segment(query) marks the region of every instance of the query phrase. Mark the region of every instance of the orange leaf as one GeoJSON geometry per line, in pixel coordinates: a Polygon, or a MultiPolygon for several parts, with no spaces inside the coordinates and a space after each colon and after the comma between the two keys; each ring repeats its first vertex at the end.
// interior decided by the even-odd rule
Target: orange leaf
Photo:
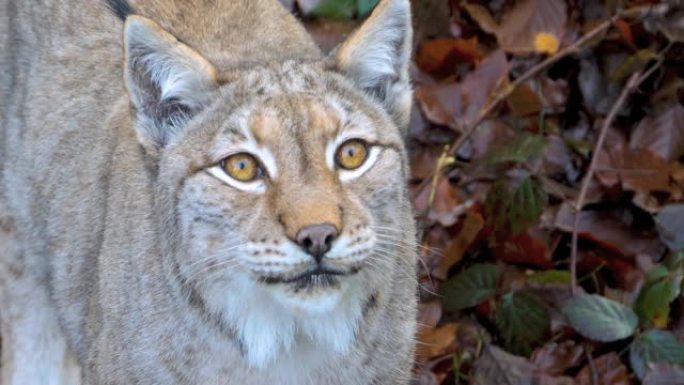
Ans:
{"type": "Polygon", "coordinates": [[[426,72],[431,73],[442,71],[453,71],[453,67],[459,63],[463,62],[474,63],[479,60],[481,56],[477,50],[477,46],[478,42],[476,37],[466,39],[442,38],[427,41],[423,43],[416,56],[416,62],[420,69],[426,72]]]}
{"type": "Polygon", "coordinates": [[[541,53],[552,54],[558,51],[560,44],[559,39],[554,35],[550,33],[544,32],[540,32],[535,35],[534,40],[534,46],[536,51],[541,53]]]}

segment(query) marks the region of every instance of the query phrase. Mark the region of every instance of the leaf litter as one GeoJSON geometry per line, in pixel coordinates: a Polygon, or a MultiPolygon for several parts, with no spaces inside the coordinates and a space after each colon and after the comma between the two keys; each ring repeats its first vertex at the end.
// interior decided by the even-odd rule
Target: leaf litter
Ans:
{"type": "MultiPolygon", "coordinates": [[[[412,71],[415,87],[415,105],[407,139],[412,174],[410,190],[419,226],[420,254],[426,264],[418,266],[420,289],[418,348],[413,385],[476,384],[592,384],[684,384],[684,299],[681,294],[684,259],[684,70],[684,1],[633,0],[505,0],[484,2],[471,0],[431,0],[414,4],[416,46],[412,71]],[[615,105],[634,73],[645,74],[620,105],[615,105]],[[612,109],[617,112],[606,128],[604,148],[595,146],[612,109]],[[585,180],[588,187],[579,211],[576,204],[585,180]],[[578,234],[576,257],[572,252],[572,233],[578,234]]],[[[377,1],[333,0],[284,0],[302,17],[326,51],[343,39],[377,1]]]]}

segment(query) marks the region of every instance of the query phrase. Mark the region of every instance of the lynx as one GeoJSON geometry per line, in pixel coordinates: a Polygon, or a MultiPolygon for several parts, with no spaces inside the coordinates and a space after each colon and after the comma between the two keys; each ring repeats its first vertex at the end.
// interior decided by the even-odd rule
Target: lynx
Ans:
{"type": "Polygon", "coordinates": [[[2,338],[1,380],[3,385],[89,384],[171,384],[400,385],[409,383],[413,356],[416,301],[414,224],[407,192],[407,159],[403,140],[413,99],[408,72],[411,44],[410,1],[383,0],[361,27],[330,54],[323,54],[294,17],[275,0],[137,0],[45,1],[0,0],[0,310],[2,338]]]}

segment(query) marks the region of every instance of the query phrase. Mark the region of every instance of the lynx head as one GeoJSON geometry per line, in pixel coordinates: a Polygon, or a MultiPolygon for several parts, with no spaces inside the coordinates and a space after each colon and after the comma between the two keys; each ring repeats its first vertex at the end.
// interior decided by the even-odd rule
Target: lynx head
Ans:
{"type": "Polygon", "coordinates": [[[384,302],[382,293],[397,282],[412,280],[413,256],[413,224],[405,188],[406,166],[402,130],[406,128],[412,95],[408,76],[411,36],[409,0],[383,0],[366,23],[329,57],[317,60],[253,63],[219,70],[200,54],[150,20],[139,16],[128,17],[125,27],[125,79],[134,114],[134,125],[138,139],[152,160],[157,192],[156,200],[168,279],[217,326],[236,335],[250,365],[263,366],[301,341],[328,345],[341,354],[349,351],[370,302],[384,302]]]}

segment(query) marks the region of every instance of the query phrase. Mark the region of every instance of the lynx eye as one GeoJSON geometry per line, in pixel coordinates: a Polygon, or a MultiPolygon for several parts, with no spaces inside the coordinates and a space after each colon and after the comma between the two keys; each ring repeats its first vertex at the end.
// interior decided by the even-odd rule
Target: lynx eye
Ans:
{"type": "Polygon", "coordinates": [[[358,139],[352,139],[345,142],[341,145],[338,148],[335,155],[335,163],[341,168],[348,170],[356,169],[363,165],[368,156],[368,145],[365,141],[358,139]]]}
{"type": "Polygon", "coordinates": [[[254,180],[263,176],[263,171],[256,158],[248,153],[239,153],[226,157],[221,163],[221,167],[226,174],[238,181],[243,182],[249,182],[254,180]]]}

